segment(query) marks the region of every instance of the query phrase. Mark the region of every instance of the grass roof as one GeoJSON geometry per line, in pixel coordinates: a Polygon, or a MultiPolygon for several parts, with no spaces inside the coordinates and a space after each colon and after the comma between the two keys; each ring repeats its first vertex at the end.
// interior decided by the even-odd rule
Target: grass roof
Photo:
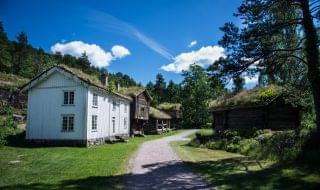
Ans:
{"type": "Polygon", "coordinates": [[[162,103],[157,106],[158,109],[168,111],[177,110],[181,109],[181,104],[179,103],[172,103],[164,102],[166,103],[162,103]]]}
{"type": "Polygon", "coordinates": [[[20,90],[18,89],[29,81],[29,79],[21,77],[17,75],[4,73],[0,72],[0,88],[8,90],[12,90],[14,91],[16,90],[20,90]]]}
{"type": "Polygon", "coordinates": [[[119,90],[119,93],[124,94],[124,95],[133,97],[138,95],[144,91],[145,89],[146,88],[135,86],[134,87],[122,88],[119,90]]]}
{"type": "Polygon", "coordinates": [[[90,85],[94,86],[107,92],[108,93],[113,94],[122,98],[130,100],[130,98],[126,96],[116,92],[111,91],[108,87],[103,85],[99,79],[99,77],[95,75],[92,75],[85,73],[79,69],[69,67],[63,64],[59,64],[61,65],[56,65],[51,67],[44,71],[26,84],[23,86],[25,87],[33,81],[37,79],[47,72],[54,68],[58,68],[70,74],[75,76],[82,81],[90,85]]]}
{"type": "Polygon", "coordinates": [[[267,105],[270,103],[282,94],[282,88],[278,86],[274,85],[270,85],[266,87],[257,87],[250,90],[244,90],[235,95],[231,97],[225,97],[219,98],[211,102],[209,106],[212,111],[232,108],[243,107],[260,106],[267,105]]]}
{"type": "Polygon", "coordinates": [[[149,113],[150,117],[158,119],[171,119],[171,116],[168,114],[164,112],[153,107],[150,107],[150,109],[149,113]]]}
{"type": "Polygon", "coordinates": [[[131,100],[131,98],[125,95],[112,91],[101,83],[98,76],[94,75],[92,75],[85,73],[79,69],[69,67],[65,65],[61,64],[62,65],[58,65],[58,67],[72,74],[77,76],[79,79],[92,85],[100,88],[107,91],[108,92],[123,98],[131,100]]]}

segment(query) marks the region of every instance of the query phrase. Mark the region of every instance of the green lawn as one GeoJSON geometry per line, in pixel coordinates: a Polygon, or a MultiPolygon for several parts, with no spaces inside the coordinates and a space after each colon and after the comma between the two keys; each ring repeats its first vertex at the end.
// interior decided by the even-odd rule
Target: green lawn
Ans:
{"type": "Polygon", "coordinates": [[[85,189],[119,189],[123,188],[123,180],[129,158],[142,142],[162,137],[168,135],[176,134],[179,131],[175,131],[165,134],[131,138],[128,143],[120,143],[100,145],[90,148],[68,147],[51,147],[33,148],[6,146],[0,148],[0,189],[85,189]]]}
{"type": "Polygon", "coordinates": [[[197,148],[186,145],[188,142],[175,142],[171,144],[181,159],[196,172],[201,174],[211,184],[221,189],[319,189],[320,185],[320,171],[318,166],[313,167],[295,163],[279,165],[268,161],[257,161],[241,155],[218,150],[212,150],[204,148],[197,148]]]}

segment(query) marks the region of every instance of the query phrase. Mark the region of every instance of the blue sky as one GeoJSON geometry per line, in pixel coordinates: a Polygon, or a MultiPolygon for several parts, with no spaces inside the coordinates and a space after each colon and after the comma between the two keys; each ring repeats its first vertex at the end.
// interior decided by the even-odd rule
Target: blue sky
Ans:
{"type": "Polygon", "coordinates": [[[36,47],[42,47],[46,52],[59,51],[75,54],[84,49],[89,53],[96,66],[106,66],[111,73],[120,71],[131,76],[137,81],[145,84],[149,81],[154,81],[156,73],[162,73],[167,81],[171,79],[176,82],[181,82],[182,78],[180,71],[186,68],[191,61],[196,61],[205,67],[212,61],[223,55],[223,49],[217,46],[217,42],[223,34],[218,29],[226,22],[240,23],[233,15],[241,0],[148,0],[134,0],[78,1],[58,1],[48,0],[44,1],[0,0],[0,19],[3,23],[10,39],[14,40],[20,31],[25,31],[31,44],[36,47]]]}

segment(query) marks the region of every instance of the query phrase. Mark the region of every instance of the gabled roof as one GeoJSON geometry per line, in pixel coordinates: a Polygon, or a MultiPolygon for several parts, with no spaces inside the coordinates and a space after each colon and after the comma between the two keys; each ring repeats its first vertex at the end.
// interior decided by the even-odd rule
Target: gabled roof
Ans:
{"type": "Polygon", "coordinates": [[[210,102],[209,107],[211,111],[218,111],[231,109],[253,107],[266,106],[268,105],[282,95],[283,95],[283,90],[281,87],[274,85],[268,85],[270,86],[262,87],[257,87],[250,90],[244,90],[231,97],[222,97],[210,102]]]}
{"type": "Polygon", "coordinates": [[[181,108],[181,104],[179,103],[171,103],[166,102],[159,104],[157,107],[158,109],[166,111],[180,110],[181,108]]]}
{"type": "Polygon", "coordinates": [[[148,91],[145,88],[137,86],[132,86],[134,87],[121,88],[119,91],[119,93],[124,95],[127,96],[134,98],[142,93],[146,93],[146,94],[151,101],[152,99],[152,98],[148,91]]]}
{"type": "Polygon", "coordinates": [[[31,88],[37,84],[48,76],[56,71],[61,73],[65,75],[69,75],[73,76],[72,79],[78,81],[76,80],[83,82],[88,85],[91,86],[98,88],[109,94],[112,94],[127,100],[130,100],[130,98],[121,94],[114,92],[113,92],[105,86],[101,84],[100,80],[95,76],[87,74],[78,69],[67,67],[69,66],[64,65],[60,64],[62,65],[56,65],[49,68],[41,73],[26,84],[22,87],[22,91],[25,91],[31,88]]]}
{"type": "Polygon", "coordinates": [[[150,107],[149,113],[150,117],[157,119],[171,119],[171,116],[168,114],[164,112],[153,107],[150,107]]]}

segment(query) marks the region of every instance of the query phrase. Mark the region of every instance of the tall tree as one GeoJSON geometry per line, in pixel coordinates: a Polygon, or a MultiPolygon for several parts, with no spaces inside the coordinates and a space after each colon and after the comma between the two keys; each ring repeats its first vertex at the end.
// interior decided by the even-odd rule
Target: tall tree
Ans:
{"type": "Polygon", "coordinates": [[[21,76],[30,78],[34,76],[33,71],[33,60],[31,48],[28,43],[28,39],[26,33],[21,31],[17,37],[18,42],[15,44],[15,48],[13,56],[14,72],[16,74],[21,75],[21,76]]]}
{"type": "Polygon", "coordinates": [[[233,92],[236,93],[240,92],[244,87],[245,81],[241,76],[237,75],[238,76],[234,76],[233,79],[233,87],[234,85],[233,89],[233,92]]]}
{"type": "Polygon", "coordinates": [[[6,31],[5,33],[4,28],[2,22],[0,22],[0,71],[9,72],[11,71],[12,65],[11,61],[10,46],[7,36],[6,31]]]}
{"type": "Polygon", "coordinates": [[[320,81],[319,42],[314,20],[319,18],[319,1],[315,0],[311,1],[307,0],[244,0],[235,15],[243,21],[243,28],[240,29],[231,23],[227,23],[220,29],[225,33],[219,44],[226,48],[227,56],[228,61],[224,62],[225,73],[233,75],[238,75],[243,72],[253,73],[257,72],[261,68],[272,68],[271,72],[281,70],[282,66],[288,62],[298,64],[302,64],[306,66],[307,70],[306,74],[311,87],[314,101],[314,106],[316,113],[317,128],[320,132],[320,81]],[[298,40],[293,40],[291,37],[295,35],[291,34],[294,33],[298,40]]]}
{"type": "Polygon", "coordinates": [[[221,71],[219,69],[219,64],[218,66],[219,61],[216,61],[207,68],[207,73],[208,73],[211,90],[212,98],[215,99],[221,96],[225,93],[225,82],[222,77],[221,71]]]}
{"type": "Polygon", "coordinates": [[[210,115],[208,111],[208,106],[209,100],[211,96],[210,92],[209,77],[205,71],[202,67],[195,64],[192,64],[189,71],[186,71],[183,73],[184,79],[182,83],[182,87],[183,87],[181,96],[182,98],[182,106],[184,110],[183,122],[186,127],[200,127],[205,125],[209,121],[210,115]]]}
{"type": "Polygon", "coordinates": [[[165,100],[171,103],[179,103],[181,101],[180,94],[180,85],[176,84],[171,80],[170,80],[166,89],[166,94],[167,100],[165,100]]]}
{"type": "Polygon", "coordinates": [[[165,102],[166,100],[166,83],[164,78],[162,74],[160,73],[159,72],[156,76],[156,80],[154,88],[155,93],[159,102],[165,102]]]}

